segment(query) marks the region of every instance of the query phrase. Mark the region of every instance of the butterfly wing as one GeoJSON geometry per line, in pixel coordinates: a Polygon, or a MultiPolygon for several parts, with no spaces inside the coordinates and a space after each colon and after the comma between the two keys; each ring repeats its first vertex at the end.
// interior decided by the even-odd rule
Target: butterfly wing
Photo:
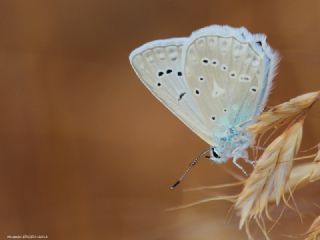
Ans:
{"type": "Polygon", "coordinates": [[[129,58],[132,65],[139,78],[150,91],[156,97],[172,112],[184,123],[204,140],[210,144],[212,138],[208,129],[205,125],[193,97],[188,90],[183,74],[182,57],[182,49],[186,39],[184,38],[175,38],[173,39],[159,40],[147,43],[136,49],[131,53],[129,58]]]}
{"type": "Polygon", "coordinates": [[[250,121],[254,121],[254,116],[260,113],[264,108],[271,86],[278,58],[276,53],[272,50],[266,42],[266,37],[261,34],[252,35],[244,28],[232,28],[228,26],[218,26],[214,25],[199,30],[193,33],[185,45],[183,53],[185,78],[190,91],[193,95],[202,118],[206,127],[213,130],[216,136],[223,134],[229,127],[235,126],[250,121]]]}

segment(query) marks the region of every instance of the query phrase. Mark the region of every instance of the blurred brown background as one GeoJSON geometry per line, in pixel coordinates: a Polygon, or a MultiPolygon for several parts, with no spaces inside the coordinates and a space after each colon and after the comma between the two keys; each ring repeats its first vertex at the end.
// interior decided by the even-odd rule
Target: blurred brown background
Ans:
{"type": "MultiPolygon", "coordinates": [[[[237,230],[238,219],[233,212],[230,222],[227,216],[230,204],[217,202],[182,211],[166,212],[167,208],[211,196],[209,192],[193,193],[182,193],[183,188],[231,182],[235,180],[219,167],[204,160],[175,192],[167,188],[179,176],[191,159],[207,146],[168,111],[146,90],[135,75],[128,62],[128,55],[132,49],[148,41],[163,38],[188,35],[195,29],[212,24],[228,24],[234,26],[246,26],[251,32],[266,32],[271,45],[280,52],[282,59],[270,104],[276,104],[302,93],[320,89],[320,1],[275,0],[271,1],[188,0],[126,0],[55,1],[35,0],[0,1],[0,218],[0,239],[6,239],[6,235],[23,234],[47,234],[50,239],[164,239],[186,240],[197,239],[246,239],[245,234],[237,230]]],[[[304,225],[301,225],[294,212],[285,217],[280,229],[283,234],[304,232],[318,210],[306,211],[304,225]],[[286,225],[286,217],[293,221],[286,225]]],[[[304,148],[316,143],[320,138],[319,121],[320,113],[319,106],[309,118],[305,128],[304,148]]],[[[273,239],[283,239],[276,228],[273,239]]],[[[238,191],[227,190],[223,193],[233,193],[238,191]]],[[[235,169],[229,162],[226,167],[235,169]]],[[[310,195],[317,196],[313,190],[310,195]]]]}

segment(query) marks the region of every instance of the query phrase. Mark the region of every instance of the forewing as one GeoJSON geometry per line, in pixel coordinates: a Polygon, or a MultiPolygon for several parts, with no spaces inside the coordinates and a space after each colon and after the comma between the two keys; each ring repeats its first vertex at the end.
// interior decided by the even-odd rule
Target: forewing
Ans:
{"type": "Polygon", "coordinates": [[[203,121],[202,116],[199,111],[192,95],[188,90],[184,78],[182,62],[182,48],[186,40],[185,38],[177,38],[173,39],[159,40],[148,43],[134,50],[130,55],[130,61],[135,71],[140,79],[151,92],[155,96],[172,112],[184,123],[204,140],[210,144],[212,139],[208,130],[203,121]]]}
{"type": "Polygon", "coordinates": [[[188,86],[195,99],[202,116],[205,126],[215,132],[215,135],[223,134],[227,128],[248,122],[253,122],[255,117],[264,108],[266,100],[270,90],[272,80],[278,59],[276,54],[269,46],[266,42],[265,36],[261,34],[252,35],[244,28],[237,29],[226,26],[210,26],[193,33],[184,46],[184,68],[185,78],[188,86]]]}

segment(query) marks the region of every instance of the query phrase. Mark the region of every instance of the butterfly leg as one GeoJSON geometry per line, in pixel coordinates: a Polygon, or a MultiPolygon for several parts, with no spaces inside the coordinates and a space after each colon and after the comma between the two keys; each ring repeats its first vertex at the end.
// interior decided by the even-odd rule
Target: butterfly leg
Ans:
{"type": "Polygon", "coordinates": [[[248,154],[247,150],[243,149],[240,148],[240,157],[245,160],[245,162],[253,166],[254,168],[256,164],[256,160],[250,160],[248,154]]]}
{"type": "Polygon", "coordinates": [[[239,168],[247,177],[248,175],[247,173],[244,169],[237,161],[239,158],[235,156],[234,158],[233,156],[233,164],[239,168]]]}
{"type": "Polygon", "coordinates": [[[258,146],[254,146],[252,147],[258,150],[263,151],[266,149],[263,147],[258,146]]]}
{"type": "Polygon", "coordinates": [[[245,162],[246,162],[254,167],[255,167],[256,163],[256,161],[254,160],[250,160],[246,158],[244,158],[245,162]]]}

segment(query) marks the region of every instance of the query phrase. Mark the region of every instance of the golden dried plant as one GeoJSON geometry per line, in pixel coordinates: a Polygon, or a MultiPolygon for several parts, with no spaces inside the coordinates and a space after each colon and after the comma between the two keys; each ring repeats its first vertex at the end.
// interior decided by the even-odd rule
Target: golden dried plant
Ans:
{"type": "MultiPolygon", "coordinates": [[[[309,162],[307,163],[300,164],[298,165],[293,167],[289,178],[286,185],[285,192],[283,193],[288,194],[289,192],[293,193],[296,189],[301,188],[313,182],[320,180],[320,164],[313,162],[309,162]]],[[[276,200],[276,195],[272,194],[269,198],[269,202],[275,202],[276,200]]]]}
{"type": "MultiPolygon", "coordinates": [[[[297,165],[292,168],[290,175],[285,185],[285,188],[282,194],[283,197],[286,194],[293,194],[296,190],[316,181],[320,180],[320,164],[314,161],[297,165]]],[[[239,194],[235,195],[229,195],[223,196],[219,195],[204,199],[191,203],[174,208],[168,210],[174,210],[187,208],[199,205],[208,203],[214,201],[219,201],[221,200],[230,202],[234,204],[239,198],[239,194]]],[[[223,188],[240,186],[246,183],[246,181],[241,180],[238,182],[230,183],[212,186],[207,186],[194,188],[185,190],[186,192],[195,191],[210,190],[223,189],[223,188]]],[[[274,191],[267,197],[269,207],[272,207],[273,203],[275,203],[278,196],[279,196],[278,191],[274,191]]],[[[253,239],[250,235],[250,230],[247,225],[246,228],[249,239],[253,239]]],[[[263,229],[266,239],[268,239],[267,230],[263,229]]],[[[313,235],[308,236],[307,240],[316,239],[314,238],[309,238],[315,235],[312,233],[313,235]]],[[[308,156],[310,157],[316,157],[319,153],[308,156]]],[[[288,195],[291,197],[293,195],[288,195]]]]}
{"type": "MultiPolygon", "coordinates": [[[[316,153],[310,155],[297,157],[302,139],[304,120],[309,110],[320,97],[320,91],[301,95],[288,101],[278,105],[263,113],[258,117],[256,123],[248,127],[253,136],[259,138],[271,129],[278,129],[285,124],[289,125],[284,131],[269,144],[258,159],[253,171],[247,179],[238,179],[239,182],[214,186],[196,188],[191,190],[195,191],[237,186],[241,185],[243,188],[239,194],[223,196],[218,195],[173,209],[178,209],[190,207],[200,204],[207,203],[211,201],[224,200],[231,202],[238,211],[240,218],[239,229],[245,227],[249,239],[253,239],[250,233],[249,223],[254,219],[258,226],[262,231],[266,239],[270,239],[264,221],[265,215],[269,220],[273,220],[268,210],[272,207],[278,206],[282,199],[285,205],[291,207],[288,202],[293,198],[293,193],[298,189],[320,179],[320,143],[316,153]],[[313,161],[294,166],[295,161],[313,159],[313,161]]],[[[318,217],[311,226],[307,233],[307,240],[318,239],[320,232],[320,217],[318,217]]],[[[277,220],[274,225],[278,222],[277,220]]]]}
{"type": "Polygon", "coordinates": [[[264,212],[271,220],[271,218],[268,212],[268,204],[270,195],[274,197],[278,205],[285,192],[286,186],[293,164],[293,160],[299,149],[302,137],[303,119],[300,120],[287,129],[287,130],[273,141],[266,149],[259,159],[253,171],[249,177],[245,182],[244,187],[237,200],[235,206],[240,212],[240,223],[239,227],[241,228],[253,218],[261,218],[264,212]]]}
{"type": "MultiPolygon", "coordinates": [[[[320,180],[320,164],[313,162],[309,162],[307,163],[303,163],[293,167],[286,185],[284,192],[284,194],[288,194],[290,190],[292,193],[296,190],[316,181],[320,180]]],[[[235,202],[240,195],[232,195],[230,196],[219,196],[203,199],[199,201],[173,208],[174,210],[186,208],[198,205],[212,201],[223,200],[233,202],[235,202]]],[[[234,187],[242,185],[246,182],[241,181],[239,182],[230,183],[224,184],[211,186],[207,186],[185,189],[184,192],[188,192],[208,190],[212,190],[221,189],[229,187],[234,187]]],[[[276,201],[276,196],[278,196],[274,193],[269,196],[268,202],[272,203],[276,201]]]]}
{"type": "Polygon", "coordinates": [[[277,105],[273,107],[267,111],[262,113],[257,119],[256,123],[248,127],[248,130],[254,135],[262,134],[271,129],[279,126],[284,121],[295,116],[304,111],[312,107],[312,106],[320,97],[320,91],[315,91],[317,92],[312,92],[301,95],[281,104],[277,105]]]}
{"type": "Polygon", "coordinates": [[[320,162],[320,144],[318,144],[318,151],[314,160],[314,161],[319,162],[320,162]]]}
{"type": "Polygon", "coordinates": [[[306,235],[308,236],[304,239],[306,240],[319,240],[320,238],[320,216],[318,216],[313,222],[308,230],[306,235]]]}

